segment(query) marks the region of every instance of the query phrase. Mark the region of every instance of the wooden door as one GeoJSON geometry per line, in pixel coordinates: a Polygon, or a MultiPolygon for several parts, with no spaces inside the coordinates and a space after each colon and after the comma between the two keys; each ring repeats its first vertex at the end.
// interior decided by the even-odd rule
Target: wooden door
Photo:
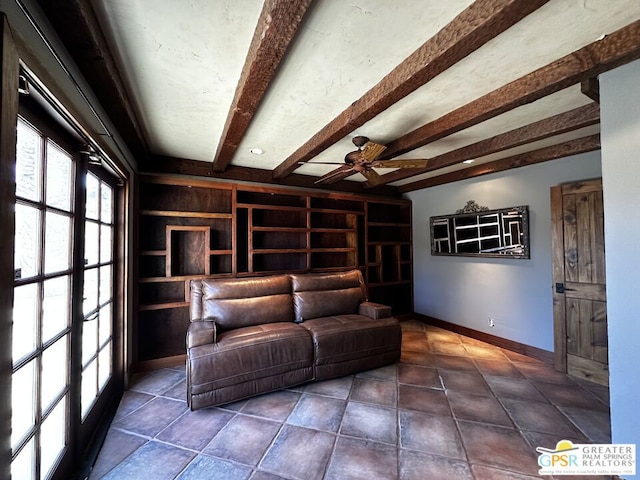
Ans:
{"type": "Polygon", "coordinates": [[[588,181],[566,184],[551,188],[552,247],[553,266],[555,361],[556,370],[608,386],[608,361],[605,274],[604,223],[602,191],[602,180],[598,179],[588,181]]]}

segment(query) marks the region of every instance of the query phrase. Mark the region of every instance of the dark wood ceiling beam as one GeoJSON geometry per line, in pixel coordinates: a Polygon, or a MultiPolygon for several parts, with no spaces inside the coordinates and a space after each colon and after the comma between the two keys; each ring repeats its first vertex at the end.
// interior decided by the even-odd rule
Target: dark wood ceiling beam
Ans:
{"type": "Polygon", "coordinates": [[[234,155],[252,120],[284,56],[313,0],[265,0],[233,100],[213,162],[213,171],[224,171],[234,155]]]}
{"type": "Polygon", "coordinates": [[[588,97],[598,104],[600,103],[599,88],[599,81],[597,77],[593,77],[591,78],[585,79],[581,81],[581,92],[588,97]]]}
{"type": "Polygon", "coordinates": [[[105,37],[100,27],[90,0],[69,0],[62,2],[52,2],[44,0],[38,0],[39,4],[82,73],[101,102],[102,106],[136,159],[143,164],[149,152],[144,133],[139,121],[105,37]]]}
{"type": "Polygon", "coordinates": [[[547,0],[531,0],[526,2],[515,0],[477,0],[394,69],[376,85],[324,127],[309,140],[279,165],[273,172],[274,178],[282,179],[299,167],[299,163],[309,160],[435,77],[549,1],[547,0]]]}
{"type": "Polygon", "coordinates": [[[580,107],[498,135],[429,159],[425,168],[415,169],[401,169],[382,176],[385,184],[457,164],[465,160],[475,159],[554,136],[596,124],[600,122],[599,107],[595,102],[590,104],[580,107]]]}
{"type": "Polygon", "coordinates": [[[506,85],[419,128],[387,144],[387,149],[379,158],[386,159],[400,155],[470,127],[515,108],[534,101],[629,62],[640,58],[640,21],[636,21],[607,36],[506,85]]]}
{"type": "Polygon", "coordinates": [[[545,162],[600,149],[600,135],[590,136],[547,147],[491,162],[418,181],[398,187],[399,192],[403,193],[459,181],[521,167],[545,162]]]}
{"type": "MultiPolygon", "coordinates": [[[[206,177],[223,179],[232,181],[251,182],[327,190],[327,187],[316,184],[317,176],[294,174],[282,180],[274,180],[271,170],[250,168],[231,165],[223,172],[212,172],[210,162],[161,156],[152,157],[153,168],[147,173],[164,173],[206,177]]],[[[344,181],[331,185],[331,190],[353,193],[364,193],[364,182],[344,181]]],[[[396,197],[400,195],[397,188],[389,185],[384,185],[373,190],[373,194],[396,197]]]]}

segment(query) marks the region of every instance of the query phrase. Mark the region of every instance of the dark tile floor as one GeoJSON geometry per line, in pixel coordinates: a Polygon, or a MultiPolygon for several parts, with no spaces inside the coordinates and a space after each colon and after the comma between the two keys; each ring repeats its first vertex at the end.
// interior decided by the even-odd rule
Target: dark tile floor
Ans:
{"type": "Polygon", "coordinates": [[[139,376],[125,394],[91,475],[91,479],[218,479],[222,480],[405,479],[539,479],[535,446],[554,447],[561,438],[580,443],[609,443],[610,429],[607,388],[559,374],[545,363],[416,321],[403,322],[403,356],[398,364],[342,378],[300,386],[220,407],[190,412],[185,403],[185,375],[182,368],[162,369],[139,376]]]}

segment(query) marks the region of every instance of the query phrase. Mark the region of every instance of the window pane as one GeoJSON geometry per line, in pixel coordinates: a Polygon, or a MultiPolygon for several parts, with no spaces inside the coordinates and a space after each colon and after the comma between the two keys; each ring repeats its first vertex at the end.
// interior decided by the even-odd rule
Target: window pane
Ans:
{"type": "Polygon", "coordinates": [[[45,273],[51,273],[70,269],[70,239],[71,235],[70,228],[71,223],[69,217],[51,212],[46,212],[45,217],[45,273]]]}
{"type": "Polygon", "coordinates": [[[12,358],[14,363],[28,354],[34,351],[36,344],[37,321],[38,291],[37,284],[30,284],[14,288],[13,328],[12,343],[12,358]]]}
{"type": "Polygon", "coordinates": [[[111,335],[112,329],[111,306],[110,302],[100,309],[99,324],[99,345],[103,345],[111,335]]]}
{"type": "Polygon", "coordinates": [[[102,182],[101,187],[101,221],[105,223],[111,223],[113,217],[112,192],[112,188],[108,185],[102,182]]]}
{"type": "Polygon", "coordinates": [[[35,478],[34,463],[34,440],[32,439],[28,443],[14,460],[11,465],[11,475],[12,479],[21,479],[30,480],[35,478]]]}
{"type": "Polygon", "coordinates": [[[44,288],[43,313],[43,342],[47,341],[60,332],[69,326],[69,307],[70,303],[69,294],[69,286],[70,276],[64,276],[44,281],[44,288]]]}
{"type": "Polygon", "coordinates": [[[98,308],[98,268],[85,270],[84,277],[84,291],[83,314],[85,317],[92,311],[98,308]]]}
{"type": "Polygon", "coordinates": [[[57,462],[58,458],[66,443],[65,424],[66,426],[66,395],[48,416],[42,425],[41,430],[41,466],[42,478],[47,478],[50,472],[57,462]]]}
{"type": "Polygon", "coordinates": [[[98,263],[99,259],[98,254],[99,240],[98,236],[99,232],[99,227],[97,223],[89,221],[85,222],[85,265],[94,265],[98,263]]]}
{"type": "Polygon", "coordinates": [[[98,381],[99,389],[102,390],[108,381],[110,377],[111,373],[111,348],[112,344],[110,343],[99,353],[99,364],[98,381]]]}
{"type": "Polygon", "coordinates": [[[40,236],[40,211],[34,208],[16,203],[15,222],[15,251],[14,255],[15,269],[20,269],[20,278],[26,278],[35,276],[38,272],[38,267],[40,236]]]}
{"type": "Polygon", "coordinates": [[[93,319],[95,320],[84,321],[82,327],[82,364],[85,365],[98,350],[97,339],[97,335],[98,319],[93,319]]]}
{"type": "Polygon", "coordinates": [[[46,201],[47,205],[53,206],[67,211],[71,211],[72,181],[72,160],[70,156],[50,141],[47,141],[47,148],[46,191],[46,201]]]}
{"type": "Polygon", "coordinates": [[[42,381],[41,406],[43,411],[47,409],[54,400],[56,396],[60,394],[67,384],[67,365],[69,364],[68,345],[68,336],[66,335],[57,341],[43,352],[42,361],[42,381]]]}
{"type": "Polygon", "coordinates": [[[86,367],[82,374],[81,403],[82,418],[84,419],[89,411],[97,395],[97,362],[95,359],[91,364],[86,367]]]}
{"type": "Polygon", "coordinates": [[[100,275],[99,298],[99,303],[102,304],[106,302],[112,298],[112,293],[111,270],[111,265],[107,265],[100,268],[100,275]]]}
{"type": "Polygon", "coordinates": [[[100,183],[98,179],[94,174],[88,173],[86,179],[87,196],[86,197],[86,214],[87,218],[98,220],[99,218],[99,195],[100,183]]]}
{"type": "Polygon", "coordinates": [[[31,361],[12,374],[12,414],[11,422],[12,429],[11,442],[13,450],[35,424],[35,411],[34,407],[35,403],[35,368],[36,360],[31,361]]]}
{"type": "Polygon", "coordinates": [[[110,262],[112,259],[112,227],[103,225],[101,227],[100,250],[100,261],[103,263],[110,262]]]}
{"type": "Polygon", "coordinates": [[[24,122],[18,120],[16,154],[16,196],[36,201],[40,201],[41,187],[41,152],[42,146],[40,134],[34,130],[24,122]]]}

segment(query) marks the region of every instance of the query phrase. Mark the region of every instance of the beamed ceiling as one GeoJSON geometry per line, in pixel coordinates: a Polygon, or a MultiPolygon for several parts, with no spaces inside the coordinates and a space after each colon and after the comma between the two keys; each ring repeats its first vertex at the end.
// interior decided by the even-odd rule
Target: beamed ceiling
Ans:
{"type": "Polygon", "coordinates": [[[360,192],[396,194],[599,149],[598,74],[640,57],[640,0],[351,0],[71,0],[55,2],[39,1],[42,8],[145,172],[166,172],[360,192]],[[360,134],[387,147],[380,159],[427,159],[426,168],[376,169],[383,179],[381,186],[371,186],[365,177],[342,166],[344,155],[356,149],[350,140],[360,134]],[[251,153],[251,149],[262,149],[262,156],[251,153]]]}

